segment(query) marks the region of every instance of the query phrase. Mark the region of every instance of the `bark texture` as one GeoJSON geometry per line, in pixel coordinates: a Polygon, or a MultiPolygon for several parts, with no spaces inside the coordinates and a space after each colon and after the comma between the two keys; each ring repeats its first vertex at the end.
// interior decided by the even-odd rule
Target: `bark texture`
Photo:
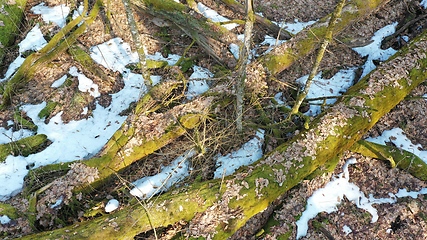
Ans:
{"type": "Polygon", "coordinates": [[[9,143],[4,144],[0,144],[0,163],[4,161],[5,161],[6,157],[11,154],[16,156],[17,155],[28,156],[29,154],[36,153],[42,145],[46,143],[47,141],[47,136],[43,134],[39,134],[39,135],[32,136],[21,139],[17,141],[13,141],[9,143]]]}
{"type": "Polygon", "coordinates": [[[96,1],[87,18],[84,18],[88,10],[88,1],[86,0],[85,3],[84,13],[73,20],[52,37],[48,44],[39,51],[28,56],[13,76],[8,79],[4,87],[2,95],[2,102],[0,106],[0,109],[6,107],[11,103],[14,93],[22,86],[31,80],[32,76],[40,69],[42,65],[52,61],[55,58],[61,53],[65,51],[76,41],[78,37],[86,31],[87,26],[93,22],[98,15],[100,8],[102,4],[100,0],[96,1]],[[81,25],[77,29],[73,30],[73,28],[83,21],[86,23],[81,25]],[[69,34],[64,41],[61,40],[68,34],[69,34]]]}

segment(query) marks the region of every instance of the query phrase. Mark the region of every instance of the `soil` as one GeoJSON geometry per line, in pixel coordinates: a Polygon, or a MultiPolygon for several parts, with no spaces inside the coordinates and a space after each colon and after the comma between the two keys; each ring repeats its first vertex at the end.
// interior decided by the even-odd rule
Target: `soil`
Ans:
{"type": "MultiPolygon", "coordinates": [[[[312,220],[306,239],[427,239],[427,198],[420,196],[414,199],[405,197],[394,204],[375,205],[380,217],[376,223],[370,223],[370,215],[346,200],[338,207],[338,211],[330,214],[322,213],[312,220]],[[353,231],[348,235],[341,230],[348,225],[353,231]]],[[[377,30],[394,22],[398,22],[399,33],[383,42],[383,47],[392,47],[397,50],[406,44],[402,37],[414,38],[427,27],[426,17],[422,18],[427,12],[419,6],[419,0],[391,0],[370,16],[355,23],[339,35],[329,47],[319,69],[324,72],[324,77],[331,76],[338,70],[349,67],[360,67],[365,61],[350,48],[367,44],[377,30]],[[349,44],[342,40],[350,38],[354,40],[349,44]]],[[[46,120],[63,110],[63,122],[89,117],[95,106],[95,99],[88,95],[82,95],[78,107],[73,100],[78,92],[76,79],[64,90],[60,91],[49,87],[56,80],[68,72],[69,67],[75,66],[99,86],[103,106],[109,105],[109,95],[122,89],[123,82],[119,74],[100,67],[108,77],[107,81],[76,62],[68,53],[64,53],[37,73],[32,81],[16,93],[9,108],[0,112],[0,123],[13,119],[14,110],[24,104],[35,104],[54,100],[60,103],[46,120]],[[80,109],[86,105],[90,111],[82,116],[80,109]]],[[[303,182],[277,201],[276,205],[252,221],[239,233],[240,239],[274,239],[283,234],[288,234],[293,239],[296,233],[295,221],[305,208],[306,199],[317,189],[323,186],[331,178],[329,174],[303,182]],[[263,234],[255,235],[263,229],[263,234]]],[[[138,10],[135,15],[141,37],[148,54],[159,52],[165,55],[172,53],[181,55],[186,51],[186,56],[194,59],[196,64],[217,73],[218,63],[196,44],[187,49],[193,41],[179,29],[168,22],[138,10]]],[[[355,157],[359,163],[350,166],[351,182],[355,183],[367,195],[372,192],[375,197],[387,197],[389,192],[396,193],[399,188],[405,188],[409,191],[416,191],[427,185],[404,171],[389,167],[387,163],[348,152],[343,157],[340,166],[348,158],[355,157]]],[[[83,204],[80,212],[85,212],[93,201],[114,197],[125,204],[128,199],[122,188],[128,183],[142,177],[156,174],[162,165],[166,165],[196,142],[195,135],[188,134],[144,160],[134,164],[93,196],[81,196],[83,204]]],[[[383,117],[367,135],[375,137],[385,130],[400,127],[414,144],[420,144],[427,150],[427,103],[423,96],[427,93],[427,85],[421,85],[389,113],[383,117]]],[[[293,0],[254,0],[255,10],[266,18],[277,22],[306,21],[320,19],[333,11],[337,1],[293,0]]],[[[247,131],[246,137],[236,140],[234,127],[231,121],[216,121],[206,123],[200,130],[206,127],[209,135],[202,140],[209,152],[193,160],[194,171],[187,182],[191,182],[198,174],[204,179],[212,178],[215,165],[213,158],[217,153],[226,154],[250,137],[253,131],[247,131]]],[[[122,2],[118,0],[110,0],[109,6],[104,9],[96,20],[78,40],[79,46],[87,52],[90,47],[118,36],[133,45],[122,2]],[[107,8],[111,13],[111,17],[107,19],[107,8]]],[[[277,92],[283,92],[288,101],[292,102],[297,78],[309,73],[315,56],[311,54],[277,76],[277,81],[268,82],[268,89],[260,102],[265,105],[277,92]]],[[[33,232],[25,218],[19,218],[11,224],[0,226],[0,232],[9,238],[17,237],[33,232]]],[[[31,7],[40,4],[41,0],[30,0],[27,5],[22,35],[17,38],[17,43],[25,37],[25,33],[37,22],[41,21],[40,17],[31,13],[31,7]]],[[[243,15],[237,13],[218,0],[201,0],[204,4],[231,19],[244,19],[243,15]]],[[[184,222],[169,227],[160,235],[160,239],[168,239],[177,233],[185,234],[188,224],[184,222]]],[[[49,224],[39,227],[43,229],[52,229],[86,219],[81,216],[69,216],[62,224],[49,224]]],[[[23,196],[19,195],[7,202],[25,212],[28,203],[23,196]]],[[[258,117],[254,106],[248,108],[245,120],[252,125],[258,117]]],[[[233,119],[234,108],[231,104],[224,112],[218,113],[218,119],[233,119]]],[[[279,138],[271,137],[266,150],[273,148],[288,138],[289,134],[279,138]]],[[[44,35],[51,36],[55,28],[52,24],[41,23],[44,35]]],[[[264,30],[257,27],[253,44],[257,44],[263,41],[264,30]]],[[[145,233],[135,237],[139,239],[154,239],[153,233],[145,233]]],[[[272,111],[270,116],[279,122],[283,117],[280,113],[272,111]]],[[[54,6],[64,1],[48,0],[45,5],[54,6]]],[[[228,76],[213,80],[211,85],[232,78],[228,76]]],[[[15,50],[10,52],[7,60],[12,61],[17,54],[15,50]]],[[[293,125],[284,129],[301,127],[302,123],[296,120],[293,125]]],[[[243,27],[233,29],[233,34],[243,34],[243,27]]],[[[153,70],[153,74],[167,74],[162,70],[153,70]]],[[[188,77],[192,72],[191,68],[183,73],[188,77]]],[[[342,171],[339,165],[335,173],[342,171]]]]}

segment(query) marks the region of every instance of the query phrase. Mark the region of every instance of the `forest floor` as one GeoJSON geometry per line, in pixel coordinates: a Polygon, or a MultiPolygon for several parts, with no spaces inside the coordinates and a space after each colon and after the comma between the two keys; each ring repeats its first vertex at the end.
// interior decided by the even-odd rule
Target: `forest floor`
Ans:
{"type": "MultiPolygon", "coordinates": [[[[0,112],[0,121],[5,128],[8,121],[14,119],[15,110],[24,104],[37,104],[44,101],[54,101],[60,103],[44,121],[49,122],[51,118],[62,111],[61,120],[65,123],[90,117],[98,102],[101,106],[109,106],[112,100],[110,95],[119,91],[124,86],[120,74],[100,66],[110,79],[106,80],[95,75],[73,60],[69,54],[64,53],[52,63],[42,69],[24,89],[15,95],[10,108],[0,112]],[[73,65],[99,86],[100,97],[96,99],[88,94],[82,95],[79,101],[74,100],[78,82],[74,81],[66,90],[59,92],[50,85],[69,71],[73,65]],[[82,114],[82,107],[87,107],[87,112],[82,114]]],[[[396,194],[399,190],[418,191],[427,185],[404,171],[389,167],[389,163],[346,152],[335,172],[304,181],[285,195],[269,215],[261,216],[248,224],[244,229],[263,229],[263,233],[251,239],[275,239],[286,232],[293,240],[296,235],[296,221],[305,209],[307,200],[313,192],[327,183],[333,174],[342,173],[342,167],[347,159],[355,157],[358,162],[349,166],[350,179],[367,197],[370,193],[374,198],[389,197],[389,193],[396,194]]],[[[421,195],[415,198],[401,198],[395,203],[374,204],[379,216],[378,221],[371,223],[372,216],[345,199],[334,213],[320,213],[310,223],[306,239],[427,239],[427,196],[421,195]],[[344,231],[348,228],[352,229],[351,233],[344,231]]],[[[320,70],[325,78],[331,77],[339,70],[350,67],[358,68],[356,75],[360,75],[360,68],[366,60],[351,48],[367,45],[375,32],[387,25],[397,22],[397,35],[383,43],[383,48],[392,47],[397,50],[406,44],[403,36],[413,39],[427,27],[427,11],[415,0],[391,0],[367,18],[355,23],[339,35],[329,47],[321,64],[320,70]]],[[[413,145],[420,144],[419,150],[427,150],[427,102],[424,96],[427,92],[427,84],[422,84],[388,114],[383,117],[365,137],[377,137],[387,130],[401,128],[413,145]]],[[[196,140],[194,135],[188,134],[160,150],[142,163],[136,163],[111,183],[90,196],[84,196],[82,202],[110,198],[113,191],[115,198],[127,198],[119,190],[126,184],[142,177],[156,174],[164,166],[190,148],[196,140]]],[[[292,0],[254,0],[255,10],[268,19],[278,22],[305,22],[319,19],[332,12],[338,1],[292,0]]],[[[253,136],[254,131],[248,131],[245,138],[236,139],[234,126],[231,122],[213,121],[208,125],[207,134],[202,141],[208,149],[215,149],[193,160],[193,175],[185,181],[190,182],[199,174],[204,179],[212,179],[215,169],[214,156],[219,153],[223,155],[237,148],[253,136]]],[[[178,29],[158,18],[136,13],[140,33],[148,54],[159,52],[166,58],[169,54],[182,54],[192,41],[178,29]]],[[[111,0],[110,6],[113,18],[110,31],[106,31],[105,19],[99,17],[77,43],[85,50],[114,38],[119,37],[132,46],[132,40],[121,1],[111,0]]],[[[298,85],[295,80],[309,73],[315,58],[313,53],[277,76],[277,81],[269,81],[264,103],[281,91],[285,102],[292,102],[292,92],[298,85]]],[[[195,64],[215,72],[216,62],[194,44],[186,53],[186,57],[194,57],[195,64]]],[[[0,226],[0,232],[11,238],[33,232],[24,218],[12,224],[0,226]]],[[[26,20],[18,43],[37,22],[42,22],[39,15],[32,13],[31,8],[39,4],[41,0],[29,0],[26,10],[26,20]]],[[[243,18],[215,0],[201,0],[201,2],[229,19],[243,18]]],[[[19,194],[7,201],[25,213],[28,202],[19,194]]],[[[185,232],[186,224],[178,224],[164,231],[159,238],[167,239],[176,232],[185,232]]],[[[43,35],[52,36],[59,29],[51,24],[40,24],[43,35]]],[[[277,139],[271,136],[265,147],[265,153],[289,138],[277,139]]],[[[254,44],[262,43],[266,34],[263,29],[255,28],[254,44]]],[[[254,108],[248,108],[244,121],[251,123],[258,117],[254,108]]],[[[217,115],[222,119],[233,118],[234,106],[230,106],[227,111],[217,115]]],[[[156,69],[151,73],[168,78],[168,71],[156,69]]],[[[44,1],[48,7],[65,3],[60,0],[44,1]]],[[[6,61],[12,62],[19,53],[11,50],[6,61]]],[[[85,220],[82,216],[67,219],[67,224],[85,220]]],[[[277,122],[283,120],[283,116],[273,111],[271,115],[277,122]]],[[[136,239],[152,239],[154,235],[142,234],[136,239]]],[[[232,30],[239,34],[243,34],[243,26],[232,30]]],[[[45,229],[57,228],[61,225],[39,226],[45,229]]],[[[194,72],[190,67],[184,74],[188,77],[194,72]]],[[[3,65],[0,70],[4,74],[6,69],[3,65]]],[[[212,79],[210,84],[214,86],[216,79],[212,79]]],[[[266,50],[260,46],[259,52],[266,50]]],[[[391,138],[389,144],[394,144],[391,138]]]]}

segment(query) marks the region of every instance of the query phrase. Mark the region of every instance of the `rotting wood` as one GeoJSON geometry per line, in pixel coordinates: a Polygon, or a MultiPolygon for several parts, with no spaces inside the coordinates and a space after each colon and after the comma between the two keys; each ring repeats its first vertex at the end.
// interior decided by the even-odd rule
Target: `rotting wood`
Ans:
{"type": "Polygon", "coordinates": [[[139,205],[134,205],[112,214],[60,229],[27,236],[21,239],[49,238],[94,239],[105,237],[125,239],[133,239],[136,234],[149,230],[153,227],[166,226],[181,220],[190,221],[189,231],[205,237],[213,237],[213,239],[228,239],[254,215],[265,210],[270,204],[314,171],[351,148],[377,121],[395,106],[418,85],[427,79],[427,74],[424,70],[427,66],[427,35],[425,32],[417,38],[377,69],[348,90],[346,95],[312,122],[310,129],[302,132],[290,141],[281,145],[252,165],[241,169],[233,175],[223,179],[194,184],[162,195],[148,203],[146,208],[139,205]],[[219,217],[198,225],[203,216],[215,216],[219,217]],[[213,231],[203,232],[207,225],[213,231]],[[222,222],[220,217],[226,217],[227,222],[222,222]],[[147,207],[150,219],[145,216],[147,207]]]}
{"type": "MultiPolygon", "coordinates": [[[[78,189],[86,191],[92,190],[107,180],[112,175],[122,170],[134,162],[139,160],[161,148],[183,134],[189,129],[196,127],[204,118],[209,107],[212,97],[200,98],[187,104],[183,104],[175,107],[164,113],[153,114],[154,111],[164,106],[173,91],[180,86],[183,82],[167,82],[154,86],[137,104],[133,112],[105,145],[101,151],[94,157],[90,159],[82,161],[76,161],[97,169],[99,178],[94,182],[87,185],[81,185],[78,189]],[[158,133],[152,133],[154,129],[158,129],[158,133]]],[[[27,195],[40,187],[38,179],[47,174],[60,171],[62,176],[68,171],[70,163],[66,164],[60,163],[46,166],[31,171],[26,179],[26,186],[23,192],[27,195]]]]}

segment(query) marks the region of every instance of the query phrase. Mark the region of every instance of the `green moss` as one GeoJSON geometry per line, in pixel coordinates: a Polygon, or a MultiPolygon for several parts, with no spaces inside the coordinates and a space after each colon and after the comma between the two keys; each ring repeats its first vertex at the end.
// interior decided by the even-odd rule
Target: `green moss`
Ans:
{"type": "Polygon", "coordinates": [[[182,72],[186,72],[195,65],[193,58],[183,58],[179,65],[182,72]]]}
{"type": "Polygon", "coordinates": [[[0,0],[0,9],[7,14],[0,14],[0,23],[5,26],[0,26],[0,66],[3,66],[2,62],[3,62],[4,55],[9,50],[7,50],[13,43],[15,38],[18,34],[19,28],[27,0],[16,0],[14,4],[8,4],[9,1],[5,0],[0,0]]]}
{"type": "Polygon", "coordinates": [[[292,233],[292,227],[291,230],[290,230],[284,234],[281,235],[276,238],[279,240],[287,240],[291,239],[292,233]]]}
{"type": "Polygon", "coordinates": [[[28,156],[28,155],[36,152],[40,146],[42,146],[47,140],[47,136],[43,134],[39,134],[39,135],[32,136],[21,139],[20,140],[9,143],[3,144],[0,145],[0,162],[4,161],[8,155],[12,154],[13,155],[17,155],[28,156]]]}
{"type": "Polygon", "coordinates": [[[296,59],[296,56],[290,51],[292,50],[287,50],[287,51],[279,55],[268,55],[265,59],[264,63],[267,68],[271,74],[275,75],[276,74],[292,65],[296,59]]]}
{"type": "Polygon", "coordinates": [[[163,1],[155,0],[141,0],[149,7],[154,8],[158,10],[171,11],[181,11],[185,10],[185,5],[176,2],[172,0],[161,0],[163,1]]]}
{"type": "Polygon", "coordinates": [[[150,69],[156,69],[165,67],[169,64],[168,63],[167,61],[160,61],[148,59],[146,60],[147,68],[150,69]]]}
{"type": "Polygon", "coordinates": [[[421,159],[417,156],[410,152],[396,148],[397,147],[382,145],[366,141],[360,140],[351,146],[351,151],[359,153],[365,156],[371,157],[379,159],[390,162],[391,167],[397,167],[408,172],[423,181],[427,180],[427,164],[421,159]]]}
{"type": "Polygon", "coordinates": [[[19,125],[20,127],[31,130],[32,131],[36,132],[38,128],[34,123],[28,120],[23,117],[20,111],[15,111],[14,114],[14,119],[15,123],[19,125]]]}
{"type": "Polygon", "coordinates": [[[23,195],[28,197],[29,195],[34,193],[35,191],[58,178],[66,174],[70,168],[69,169],[69,164],[59,163],[57,164],[52,164],[41,167],[30,171],[25,178],[25,186],[23,190],[23,195]]]}
{"type": "Polygon", "coordinates": [[[85,97],[84,93],[77,91],[73,96],[71,100],[71,106],[76,106],[74,107],[80,108],[82,106],[86,106],[88,104],[88,100],[85,97]]]}
{"type": "Polygon", "coordinates": [[[47,118],[54,110],[58,104],[59,103],[51,101],[49,102],[48,102],[44,108],[39,112],[38,116],[40,119],[47,118]]]}
{"type": "Polygon", "coordinates": [[[0,202],[0,216],[2,215],[6,215],[11,219],[15,219],[19,217],[18,211],[15,208],[8,204],[0,202]]]}
{"type": "Polygon", "coordinates": [[[216,78],[221,78],[227,76],[231,74],[231,70],[223,65],[215,64],[213,67],[213,71],[215,79],[216,78]]]}

